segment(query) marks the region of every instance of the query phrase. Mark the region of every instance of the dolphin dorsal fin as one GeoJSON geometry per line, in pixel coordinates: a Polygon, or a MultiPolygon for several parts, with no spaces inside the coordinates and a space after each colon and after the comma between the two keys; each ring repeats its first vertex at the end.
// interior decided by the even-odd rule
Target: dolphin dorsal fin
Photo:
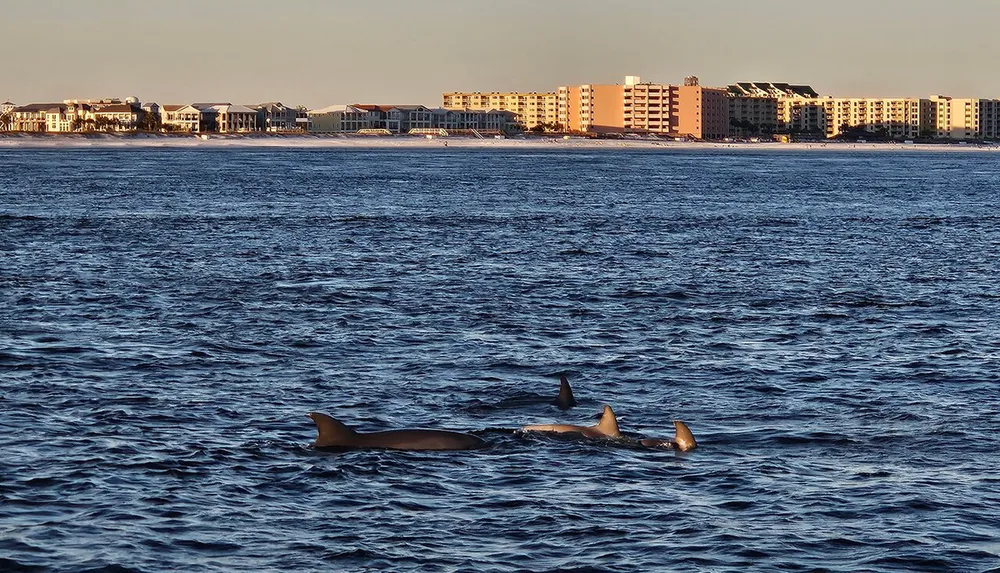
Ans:
{"type": "Polygon", "coordinates": [[[554,402],[559,408],[565,410],[576,406],[576,402],[570,385],[566,376],[562,374],[560,382],[560,389],[557,397],[554,402]]]}
{"type": "Polygon", "coordinates": [[[339,421],[325,414],[317,412],[312,412],[307,415],[316,423],[318,434],[316,441],[312,444],[316,447],[328,447],[346,445],[357,435],[355,431],[350,428],[339,421]]]}
{"type": "Polygon", "coordinates": [[[600,421],[595,427],[603,434],[612,437],[620,437],[620,431],[618,426],[616,417],[612,409],[609,405],[605,405],[600,421]]]}
{"type": "Polygon", "coordinates": [[[674,424],[676,433],[674,442],[678,450],[685,451],[693,449],[697,447],[697,443],[692,433],[686,424],[679,420],[674,420],[674,424]]]}

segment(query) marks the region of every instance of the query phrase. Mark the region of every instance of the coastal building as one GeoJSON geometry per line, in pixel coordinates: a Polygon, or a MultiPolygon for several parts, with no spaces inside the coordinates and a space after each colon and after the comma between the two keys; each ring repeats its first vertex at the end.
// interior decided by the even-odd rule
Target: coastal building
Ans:
{"type": "Polygon", "coordinates": [[[135,129],[143,114],[142,109],[135,103],[91,106],[77,116],[87,120],[93,120],[95,125],[116,131],[126,131],[135,129]]]}
{"type": "Polygon", "coordinates": [[[439,108],[433,110],[435,128],[443,129],[451,134],[458,133],[467,133],[483,135],[505,135],[520,131],[523,129],[516,113],[511,111],[494,109],[484,110],[469,109],[453,110],[439,108]]]}
{"type": "Polygon", "coordinates": [[[626,76],[624,84],[606,85],[587,84],[578,86],[563,86],[558,89],[559,121],[569,132],[604,134],[627,133],[646,133],[688,137],[699,139],[724,139],[729,133],[729,113],[726,90],[701,86],[697,78],[692,76],[685,79],[685,85],[674,85],[643,82],[639,76],[626,76]]]}
{"type": "Polygon", "coordinates": [[[379,122],[380,114],[376,109],[364,109],[360,106],[350,105],[334,105],[308,112],[308,131],[312,133],[357,133],[363,130],[374,129],[379,122]]]}
{"type": "Polygon", "coordinates": [[[0,131],[6,131],[10,130],[13,120],[13,111],[17,106],[12,102],[6,101],[0,104],[0,131]]]}
{"type": "Polygon", "coordinates": [[[298,121],[299,109],[286,106],[279,102],[268,102],[249,107],[257,110],[257,115],[256,124],[259,130],[267,132],[280,132],[299,131],[303,129],[304,125],[298,121]]]}
{"type": "Polygon", "coordinates": [[[676,129],[679,134],[701,140],[717,140],[727,138],[729,131],[729,112],[726,89],[702,87],[697,77],[688,75],[683,86],[678,86],[675,110],[676,129]]]}
{"type": "Polygon", "coordinates": [[[934,107],[930,99],[906,98],[842,98],[824,97],[819,100],[823,105],[826,125],[825,132],[827,138],[833,138],[852,130],[866,132],[878,137],[901,139],[919,138],[926,127],[933,124],[934,107]]]}
{"type": "Polygon", "coordinates": [[[811,86],[772,82],[741,82],[728,86],[728,91],[731,125],[738,132],[747,130],[752,125],[760,128],[766,125],[774,125],[774,131],[790,133],[811,133],[819,135],[825,134],[826,128],[823,103],[819,101],[819,95],[811,86]],[[771,116],[772,107],[774,111],[773,123],[771,116]]]}
{"type": "Polygon", "coordinates": [[[166,130],[198,133],[205,132],[228,133],[245,133],[257,131],[257,123],[258,111],[241,105],[235,105],[228,103],[195,103],[183,106],[171,105],[165,105],[161,107],[161,122],[166,130]]]}
{"type": "Polygon", "coordinates": [[[432,109],[421,105],[397,105],[385,110],[384,128],[389,132],[398,134],[415,133],[437,133],[445,135],[453,131],[465,131],[482,135],[484,131],[493,134],[506,134],[519,130],[515,112],[499,110],[450,110],[443,108],[432,109]]]}
{"type": "Polygon", "coordinates": [[[1000,139],[1000,100],[994,99],[966,98],[954,98],[946,96],[936,95],[930,98],[932,119],[925,132],[939,138],[945,138],[957,140],[974,140],[978,139],[991,140],[1000,139]]]}
{"type": "Polygon", "coordinates": [[[639,76],[627,76],[623,89],[623,130],[628,133],[663,134],[676,134],[676,123],[673,112],[679,95],[675,86],[653,83],[643,83],[639,76]]]}
{"type": "Polygon", "coordinates": [[[165,130],[169,131],[192,132],[198,132],[201,125],[201,110],[193,105],[164,104],[161,108],[161,123],[165,130]]]}
{"type": "Polygon", "coordinates": [[[13,108],[10,113],[12,114],[11,127],[11,131],[32,132],[43,132],[47,131],[48,121],[47,117],[50,112],[54,114],[65,113],[65,104],[57,103],[33,103],[22,106],[13,108]]]}
{"type": "Polygon", "coordinates": [[[556,129],[558,122],[558,95],[554,92],[539,93],[535,92],[449,92],[442,95],[442,107],[451,110],[493,110],[514,112],[517,123],[525,130],[548,127],[556,129]]]}
{"type": "Polygon", "coordinates": [[[13,102],[7,101],[0,103],[0,131],[7,131],[10,129],[13,119],[13,115],[12,113],[13,109],[17,107],[13,102]]]}
{"type": "Polygon", "coordinates": [[[567,131],[573,133],[625,133],[624,116],[624,87],[618,84],[612,85],[583,84],[578,86],[560,86],[557,91],[558,105],[558,123],[567,131]]]}
{"type": "Polygon", "coordinates": [[[203,131],[226,133],[244,133],[257,131],[257,111],[245,106],[228,103],[220,104],[192,104],[201,110],[203,131]]]}
{"type": "Polygon", "coordinates": [[[1000,140],[1000,100],[996,99],[978,99],[979,121],[979,138],[989,140],[1000,140]]]}

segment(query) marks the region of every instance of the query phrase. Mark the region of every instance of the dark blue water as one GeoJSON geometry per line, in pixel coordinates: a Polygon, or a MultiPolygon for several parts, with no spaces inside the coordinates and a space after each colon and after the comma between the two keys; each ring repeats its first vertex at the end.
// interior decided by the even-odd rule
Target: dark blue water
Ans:
{"type": "Polygon", "coordinates": [[[690,151],[179,149],[88,149],[0,151],[0,570],[7,571],[878,571],[986,571],[1000,566],[1000,282],[1000,165],[992,154],[690,151]],[[322,410],[364,430],[422,426],[477,432],[490,446],[473,452],[325,452],[312,449],[311,410],[322,410]],[[637,436],[671,436],[671,419],[687,421],[702,446],[689,454],[513,433],[523,423],[589,423],[605,402],[615,407],[623,430],[637,436]],[[565,414],[549,404],[565,372],[581,405],[565,414]]]}

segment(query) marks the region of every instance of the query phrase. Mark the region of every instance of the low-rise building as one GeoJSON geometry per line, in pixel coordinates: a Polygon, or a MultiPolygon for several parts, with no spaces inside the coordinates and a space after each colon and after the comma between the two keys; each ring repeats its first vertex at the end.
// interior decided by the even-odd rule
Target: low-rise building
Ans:
{"type": "Polygon", "coordinates": [[[308,131],[312,133],[357,133],[362,130],[372,129],[376,126],[379,115],[377,111],[368,109],[353,105],[334,105],[308,112],[308,131]]]}
{"type": "Polygon", "coordinates": [[[125,131],[134,130],[140,122],[144,111],[136,105],[124,104],[107,105],[93,106],[83,114],[85,118],[94,120],[95,125],[103,126],[107,129],[118,131],[125,131]]]}
{"type": "Polygon", "coordinates": [[[11,131],[32,132],[43,132],[47,131],[48,123],[47,117],[50,112],[56,114],[65,113],[66,104],[56,103],[33,103],[11,109],[12,114],[11,131]]]}
{"type": "Polygon", "coordinates": [[[0,106],[0,131],[8,131],[10,128],[13,121],[13,109],[17,107],[13,102],[5,101],[0,106]]]}
{"type": "Polygon", "coordinates": [[[279,102],[268,102],[252,106],[247,106],[257,110],[257,118],[256,123],[259,130],[267,132],[281,132],[298,131],[302,129],[303,125],[297,121],[300,110],[286,106],[279,102]]]}
{"type": "Polygon", "coordinates": [[[206,132],[229,133],[244,133],[257,131],[257,123],[258,111],[241,105],[235,105],[227,103],[196,103],[184,106],[166,105],[161,107],[162,124],[166,130],[198,133],[206,132]]]}
{"type": "Polygon", "coordinates": [[[193,105],[166,104],[161,107],[161,123],[164,128],[169,131],[192,132],[199,132],[201,125],[201,110],[193,105]]]}

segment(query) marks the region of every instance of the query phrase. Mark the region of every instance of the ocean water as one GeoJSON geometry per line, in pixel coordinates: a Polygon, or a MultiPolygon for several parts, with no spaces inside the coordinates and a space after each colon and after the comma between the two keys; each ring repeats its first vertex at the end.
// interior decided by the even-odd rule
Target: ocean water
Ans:
{"type": "Polygon", "coordinates": [[[97,149],[0,151],[0,570],[40,572],[269,571],[998,571],[1000,567],[1000,258],[1000,164],[991,154],[821,151],[445,149],[97,149]],[[486,449],[462,452],[318,451],[308,412],[316,409],[366,431],[420,426],[474,432],[488,442],[486,449]],[[529,422],[591,424],[603,404],[613,405],[625,433],[668,438],[674,418],[688,422],[701,448],[684,453],[515,432],[529,422]],[[562,373],[569,377],[580,405],[564,413],[550,404],[562,373]]]}

